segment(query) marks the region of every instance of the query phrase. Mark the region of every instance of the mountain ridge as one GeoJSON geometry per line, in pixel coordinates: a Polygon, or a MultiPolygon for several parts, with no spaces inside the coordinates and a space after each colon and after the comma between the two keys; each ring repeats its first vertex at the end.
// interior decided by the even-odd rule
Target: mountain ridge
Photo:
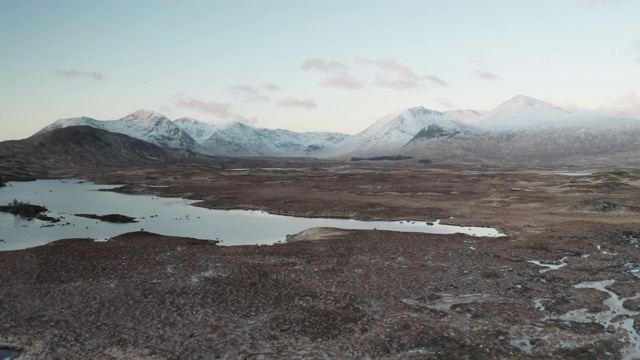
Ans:
{"type": "Polygon", "coordinates": [[[210,155],[241,157],[265,156],[334,158],[344,160],[354,156],[364,157],[410,153],[420,157],[440,153],[440,161],[451,162],[458,158],[465,161],[496,161],[500,159],[542,160],[551,158],[555,148],[557,157],[563,157],[561,153],[570,149],[572,153],[593,154],[593,149],[613,152],[640,153],[640,149],[625,133],[640,133],[640,121],[633,119],[601,118],[575,115],[556,106],[527,96],[518,95],[488,112],[469,110],[434,111],[420,106],[405,109],[387,114],[359,133],[352,135],[335,132],[294,132],[289,130],[260,128],[237,122],[213,124],[190,118],[180,118],[172,121],[162,114],[149,110],[137,110],[120,119],[100,121],[89,117],[83,117],[57,120],[36,134],[43,134],[56,128],[83,125],[125,134],[164,147],[181,148],[210,155]],[[616,145],[616,139],[626,138],[626,146],[616,145]],[[537,156],[525,156],[527,152],[537,156]]]}

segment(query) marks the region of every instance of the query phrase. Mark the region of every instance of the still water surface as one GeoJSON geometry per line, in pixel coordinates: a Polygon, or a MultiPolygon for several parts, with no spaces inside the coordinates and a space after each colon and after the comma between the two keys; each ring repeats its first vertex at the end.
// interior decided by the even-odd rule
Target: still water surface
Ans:
{"type": "Polygon", "coordinates": [[[160,234],[224,241],[220,245],[272,244],[285,240],[286,234],[295,234],[311,227],[332,227],[348,229],[371,229],[413,232],[440,233],[464,233],[472,235],[493,237],[502,235],[496,229],[477,227],[464,227],[406,221],[400,222],[372,221],[362,221],[342,219],[304,218],[274,215],[259,211],[230,210],[214,210],[191,206],[196,201],[177,198],[163,198],[147,195],[129,195],[96,190],[115,188],[117,185],[98,185],[78,180],[39,180],[31,182],[11,182],[8,187],[0,188],[0,204],[7,204],[15,199],[37,205],[42,205],[50,209],[45,215],[64,218],[58,223],[52,224],[37,220],[29,221],[7,213],[0,213],[0,250],[15,250],[31,247],[66,238],[91,238],[102,241],[123,233],[142,230],[160,234]],[[80,213],[104,215],[109,214],[120,214],[136,218],[139,222],[128,224],[116,224],[73,216],[80,213]]]}

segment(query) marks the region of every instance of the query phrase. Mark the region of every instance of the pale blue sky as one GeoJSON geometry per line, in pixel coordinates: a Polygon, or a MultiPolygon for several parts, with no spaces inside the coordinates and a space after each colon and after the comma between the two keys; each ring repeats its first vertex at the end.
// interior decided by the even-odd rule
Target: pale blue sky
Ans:
{"type": "Polygon", "coordinates": [[[30,1],[0,0],[0,140],[25,138],[59,118],[88,116],[103,120],[116,119],[140,108],[156,110],[173,119],[186,116],[213,123],[238,120],[269,128],[283,128],[299,131],[338,131],[355,134],[389,112],[420,105],[434,110],[467,109],[489,110],[520,93],[563,106],[570,111],[640,117],[640,0],[520,0],[376,1],[372,0],[148,1],[30,1]]]}

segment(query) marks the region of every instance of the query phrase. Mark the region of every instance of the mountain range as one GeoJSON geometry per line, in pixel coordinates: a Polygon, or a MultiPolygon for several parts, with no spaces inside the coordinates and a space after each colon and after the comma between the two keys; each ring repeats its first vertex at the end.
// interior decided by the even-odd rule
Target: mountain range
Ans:
{"type": "Polygon", "coordinates": [[[138,110],[120,119],[103,121],[85,117],[58,120],[34,135],[41,135],[56,129],[82,125],[125,135],[166,148],[179,148],[209,155],[244,157],[250,156],[303,157],[346,159],[355,156],[360,157],[403,154],[444,163],[475,163],[496,162],[519,163],[587,163],[616,161],[622,164],[638,164],[640,155],[640,119],[631,119],[586,117],[570,113],[554,105],[526,96],[518,95],[491,111],[461,110],[441,112],[419,107],[409,108],[386,115],[358,134],[350,135],[334,132],[294,132],[289,130],[260,128],[237,122],[222,124],[212,124],[189,118],[181,118],[172,121],[163,115],[149,110],[138,110]]]}

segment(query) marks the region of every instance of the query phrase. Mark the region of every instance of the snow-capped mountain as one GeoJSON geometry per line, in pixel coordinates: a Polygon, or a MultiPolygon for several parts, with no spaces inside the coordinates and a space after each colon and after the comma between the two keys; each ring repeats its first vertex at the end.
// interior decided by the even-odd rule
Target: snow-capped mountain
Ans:
{"type": "Polygon", "coordinates": [[[218,128],[213,124],[199,121],[195,119],[191,118],[180,118],[173,121],[173,122],[191,136],[196,142],[201,143],[213,135],[213,134],[218,128]]]}
{"type": "Polygon", "coordinates": [[[396,151],[409,142],[417,133],[431,125],[436,125],[440,128],[451,133],[461,133],[468,130],[468,126],[462,123],[457,116],[440,112],[429,110],[423,107],[415,107],[386,115],[380,119],[371,126],[360,133],[348,138],[342,146],[340,153],[346,154],[361,155],[378,153],[379,154],[385,154],[390,151],[396,151]]]}
{"type": "Polygon", "coordinates": [[[163,115],[149,110],[138,110],[120,119],[101,121],[86,117],[63,119],[57,121],[39,131],[36,135],[42,134],[58,128],[84,125],[116,133],[120,133],[164,147],[189,149],[211,155],[238,156],[280,156],[284,157],[299,156],[328,157],[335,154],[335,148],[349,136],[345,134],[332,132],[306,132],[298,133],[287,130],[258,128],[238,122],[217,125],[203,122],[189,118],[182,118],[172,121],[163,115]]]}
{"type": "Polygon", "coordinates": [[[489,112],[479,117],[473,124],[478,128],[490,131],[517,131],[546,128],[556,128],[574,124],[578,121],[575,115],[556,106],[527,96],[518,95],[489,112]]]}
{"type": "Polygon", "coordinates": [[[586,117],[573,114],[553,105],[525,96],[517,96],[486,113],[474,110],[434,111],[419,107],[408,108],[382,117],[368,128],[353,136],[328,132],[294,132],[289,130],[260,128],[237,122],[222,124],[211,124],[188,118],[182,118],[172,121],[161,114],[147,110],[139,110],[117,120],[101,121],[86,117],[59,120],[41,130],[38,135],[62,127],[84,125],[126,135],[165,147],[183,148],[211,155],[238,156],[317,157],[347,159],[352,156],[413,155],[417,158],[426,157],[436,162],[490,162],[494,161],[515,163],[542,162],[605,161],[616,159],[631,164],[640,163],[640,143],[640,120],[628,119],[586,117]]]}
{"type": "Polygon", "coordinates": [[[118,120],[111,120],[101,121],[86,117],[63,119],[59,120],[37,132],[35,135],[42,134],[58,128],[85,125],[100,129],[106,130],[111,132],[124,134],[162,147],[179,148],[194,150],[199,150],[199,146],[197,142],[183,130],[162,114],[149,110],[138,110],[118,120]]]}
{"type": "Polygon", "coordinates": [[[210,136],[201,142],[203,149],[210,154],[233,156],[304,156],[324,157],[332,155],[336,145],[347,139],[348,135],[340,133],[316,132],[306,132],[298,133],[287,130],[258,128],[238,122],[232,122],[215,128],[210,136]]]}

